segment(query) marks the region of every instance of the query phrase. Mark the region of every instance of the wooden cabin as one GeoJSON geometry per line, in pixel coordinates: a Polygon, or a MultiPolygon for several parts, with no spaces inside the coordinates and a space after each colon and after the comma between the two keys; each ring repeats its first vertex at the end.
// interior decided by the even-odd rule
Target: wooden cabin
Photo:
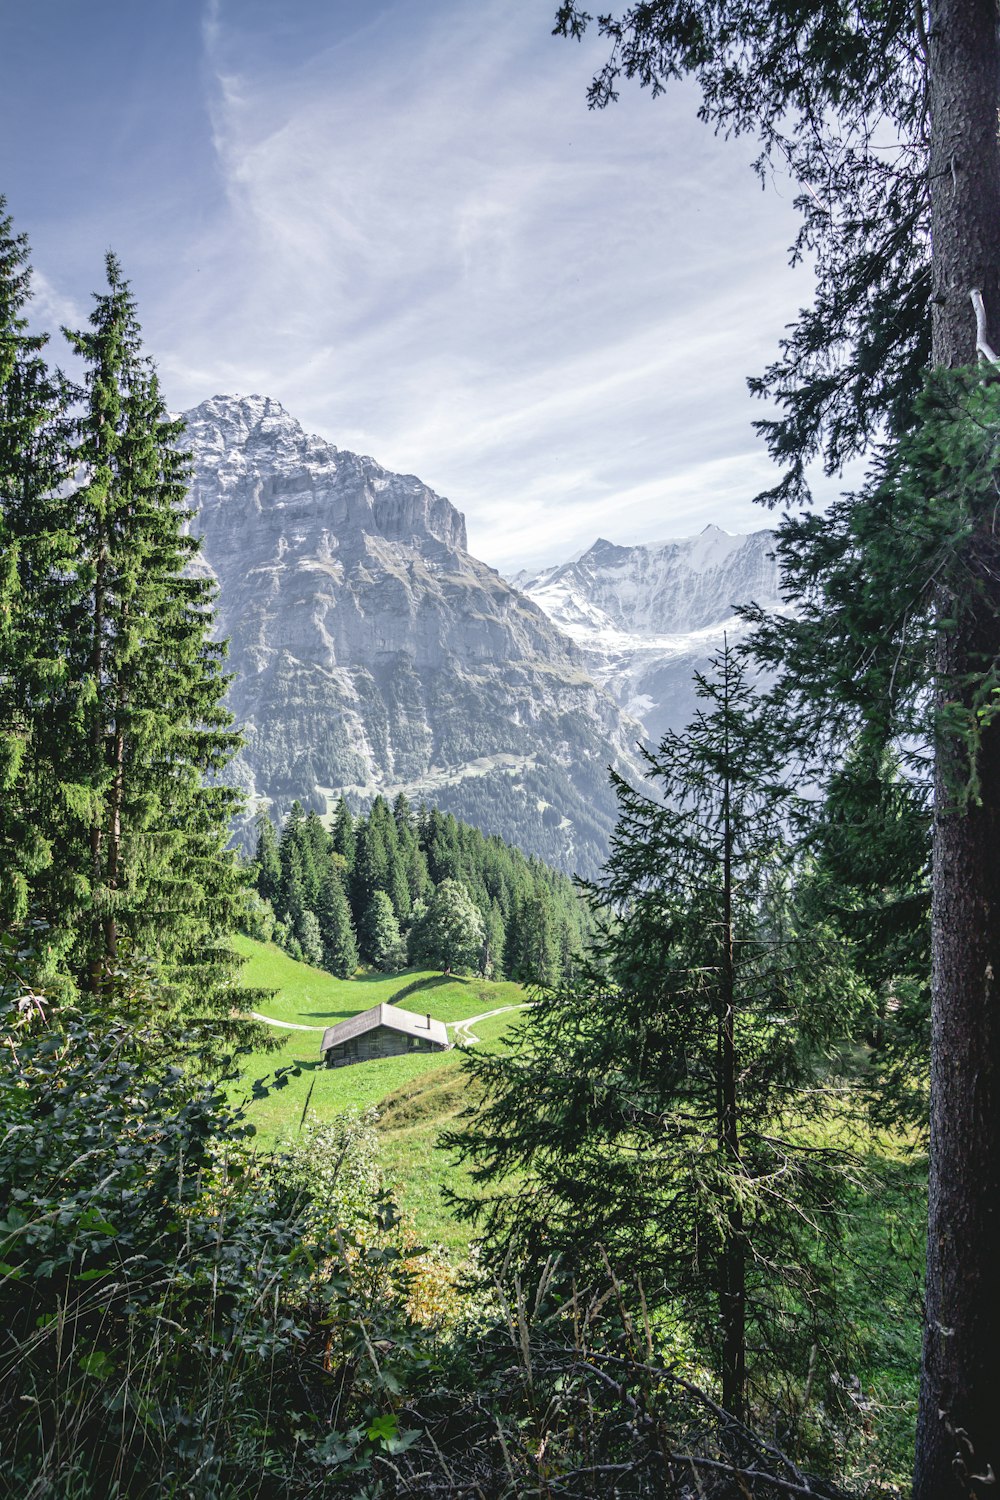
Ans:
{"type": "Polygon", "coordinates": [[[337,1067],[379,1058],[416,1052],[445,1050],[449,1045],[446,1025],[428,1015],[417,1015],[390,1004],[383,1003],[325,1030],[320,1050],[326,1067],[337,1067]]]}

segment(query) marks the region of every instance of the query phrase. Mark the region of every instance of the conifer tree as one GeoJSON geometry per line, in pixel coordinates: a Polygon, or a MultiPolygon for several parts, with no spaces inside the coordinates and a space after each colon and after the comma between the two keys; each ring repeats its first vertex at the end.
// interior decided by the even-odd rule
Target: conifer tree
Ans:
{"type": "Polygon", "coordinates": [[[546,891],[537,888],[520,905],[517,917],[518,946],[512,972],[521,983],[550,987],[558,983],[562,973],[562,946],[553,915],[551,902],[546,891]]]}
{"type": "Polygon", "coordinates": [[[345,799],[341,795],[333,822],[332,837],[334,851],[343,859],[348,874],[353,870],[356,848],[356,838],[353,819],[345,799]]]}
{"type": "MultiPolygon", "coordinates": [[[[733,0],[677,6],[666,0],[645,0],[597,18],[612,55],[591,86],[592,103],[611,102],[621,73],[661,92],[668,80],[692,73],[701,87],[701,116],[728,134],[754,132],[763,145],[758,170],[775,158],[798,180],[803,223],[794,253],[812,252],[818,276],[816,300],[782,342],[780,357],[753,388],[776,399],[780,414],[758,424],[787,473],[768,501],[808,500],[807,465],[820,452],[832,474],[884,429],[906,449],[942,393],[974,414],[942,372],[967,371],[982,357],[995,365],[1000,323],[1000,37],[995,0],[798,5],[733,0]],[[936,368],[928,393],[921,399],[928,363],[936,368]]],[[[931,1151],[925,1334],[914,1480],[915,1500],[964,1500],[971,1485],[1000,1472],[994,1390],[1000,1302],[993,1294],[996,1252],[993,1207],[1000,1178],[1000,870],[1000,722],[988,711],[979,718],[971,757],[968,731],[993,688],[1000,606],[1000,551],[993,507],[986,506],[951,542],[934,616],[944,625],[935,642],[935,813],[933,821],[931,1151]]],[[[934,445],[942,427],[933,419],[921,459],[927,503],[956,488],[955,451],[934,445]]],[[[573,0],[558,5],[557,30],[579,38],[592,18],[573,0]]],[[[899,567],[890,592],[896,593],[905,575],[899,567]]],[[[966,476],[978,490],[976,465],[966,476]]]]}
{"type": "Polygon", "coordinates": [[[239,743],[223,705],[225,648],[211,640],[213,584],[188,569],[200,545],[185,530],[192,513],[184,507],[188,459],[177,449],[183,428],[166,414],[154,369],[143,355],[135,305],[114,255],[107,256],[108,291],[96,297],[89,328],[66,336],[87,367],[71,460],[79,485],[69,498],[76,548],[70,575],[48,575],[60,608],[68,693],[50,711],[51,756],[68,818],[57,862],[77,882],[78,900],[71,907],[48,891],[48,921],[71,926],[75,974],[94,994],[113,986],[119,966],[152,957],[169,983],[164,994],[196,1008],[230,1009],[231,962],[214,940],[237,926],[242,885],[234,858],[226,852],[229,824],[240,798],[217,780],[239,743]]]}
{"type": "Polygon", "coordinates": [[[308,819],[301,804],[297,799],[293,803],[283,828],[279,848],[283,877],[282,899],[285,909],[293,923],[300,923],[302,913],[315,907],[319,892],[322,864],[327,851],[322,849],[317,859],[317,849],[325,835],[319,820],[315,820],[319,838],[310,823],[311,814],[308,819]]]}
{"type": "Polygon", "coordinates": [[[298,928],[307,909],[306,893],[301,848],[293,830],[289,835],[286,827],[280,846],[282,873],[279,914],[294,930],[298,928]]]}
{"type": "Polygon", "coordinates": [[[380,822],[370,816],[357,822],[355,856],[351,878],[351,906],[359,929],[376,890],[387,891],[390,871],[388,851],[385,844],[384,829],[380,822]]]}
{"type": "Polygon", "coordinates": [[[258,835],[254,859],[256,884],[259,893],[277,912],[281,905],[282,869],[277,836],[271,819],[265,811],[261,810],[255,819],[258,835]]]}
{"type": "Polygon", "coordinates": [[[395,972],[404,967],[406,952],[390,898],[384,890],[375,889],[365,910],[360,931],[362,955],[372,966],[384,972],[395,972]]]}
{"type": "Polygon", "coordinates": [[[49,372],[43,356],[47,338],[28,333],[26,313],[31,293],[27,238],[16,233],[0,196],[0,872],[0,921],[17,922],[26,916],[44,871],[50,882],[58,878],[52,861],[64,820],[53,794],[54,770],[48,758],[47,705],[63,679],[61,617],[53,596],[52,580],[69,572],[74,546],[67,507],[58,490],[66,472],[66,390],[49,372]]]}
{"type": "Polygon", "coordinates": [[[323,967],[336,976],[345,979],[350,978],[357,968],[359,959],[357,942],[351,919],[350,909],[341,880],[332,867],[327,869],[322,881],[316,914],[318,919],[323,952],[322,961],[323,967]]]}
{"type": "Polygon", "coordinates": [[[866,1048],[865,1081],[873,1119],[883,1127],[927,1130],[930,1017],[929,787],[912,775],[903,777],[895,749],[861,743],[833,772],[809,836],[813,856],[798,887],[803,914],[831,924],[850,947],[852,965],[869,996],[860,1018],[859,1040],[866,1048]]]}
{"type": "Polygon", "coordinates": [[[307,881],[307,898],[313,909],[317,904],[324,871],[333,851],[332,841],[316,811],[310,811],[306,818],[302,834],[303,844],[308,856],[308,865],[315,878],[307,881]]]}
{"type": "Polygon", "coordinates": [[[503,965],[506,931],[499,903],[492,901],[484,926],[484,937],[479,968],[484,976],[491,979],[503,977],[503,965]]]}
{"type": "Polygon", "coordinates": [[[403,926],[410,917],[411,901],[402,841],[396,818],[383,797],[377,796],[369,815],[369,822],[378,828],[385,854],[386,866],[384,888],[390,897],[397,920],[403,926]]]}
{"type": "Polygon", "coordinates": [[[414,818],[412,806],[404,793],[400,791],[394,800],[392,810],[398,833],[401,839],[405,832],[414,833],[414,818]]]}
{"type": "Polygon", "coordinates": [[[447,1137],[472,1163],[475,1182],[491,1182],[491,1196],[462,1201],[461,1213],[482,1223],[487,1254],[502,1257],[513,1243],[533,1258],[559,1251],[584,1266],[601,1251],[643,1278],[646,1298],[669,1306],[696,1330],[718,1373],[723,1406],[739,1418],[746,1409],[749,1349],[767,1347],[776,1332],[775,1307],[790,1282],[805,1300],[814,1282],[805,1243],[828,1216],[835,1194],[823,1154],[781,1134],[791,1100],[799,1122],[822,1107],[823,1095],[809,1088],[824,1040],[845,1022],[840,949],[817,927],[799,939],[788,906],[789,855],[781,834],[788,794],[775,775],[772,736],[752,709],[752,696],[734,652],[726,648],[697,688],[704,707],[683,735],[669,735],[648,762],[658,795],[647,795],[614,778],[620,811],[606,874],[596,894],[610,919],[580,976],[541,996],[508,1056],[472,1054],[468,1064],[485,1093],[485,1106],[463,1133],[447,1137]]]}

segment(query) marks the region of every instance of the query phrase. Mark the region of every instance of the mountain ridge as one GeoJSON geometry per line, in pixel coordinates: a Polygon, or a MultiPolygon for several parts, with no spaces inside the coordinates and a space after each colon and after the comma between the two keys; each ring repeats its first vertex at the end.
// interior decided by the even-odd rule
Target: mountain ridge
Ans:
{"type": "Polygon", "coordinates": [[[640,731],[589,675],[582,652],[536,605],[468,552],[464,518],[456,507],[411,475],[400,475],[309,433],[273,398],[214,396],[183,414],[193,461],[190,501],[203,542],[201,566],[218,579],[217,632],[230,640],[231,706],[247,740],[234,768],[253,806],[268,805],[278,817],[295,797],[327,815],[341,791],[363,801],[377,792],[432,796],[439,806],[568,870],[592,876],[602,863],[616,812],[606,766],[639,775],[632,748],[640,731]]]}
{"type": "Polygon", "coordinates": [[[668,729],[682,730],[696,707],[693,673],[703,669],[725,636],[736,642],[747,633],[736,607],[754,601],[769,609],[782,609],[773,532],[767,528],[748,533],[730,533],[711,523],[691,537],[624,546],[602,537],[567,562],[533,572],[522,570],[510,579],[577,644],[594,679],[610,691],[625,713],[641,721],[647,738],[656,743],[668,729]]]}

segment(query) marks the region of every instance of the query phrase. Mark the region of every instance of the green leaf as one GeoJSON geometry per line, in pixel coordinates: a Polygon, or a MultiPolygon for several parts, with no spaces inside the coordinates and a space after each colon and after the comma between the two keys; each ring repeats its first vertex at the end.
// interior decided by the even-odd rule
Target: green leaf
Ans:
{"type": "Polygon", "coordinates": [[[370,1441],[383,1443],[387,1445],[397,1437],[398,1424],[396,1416],[390,1413],[375,1417],[368,1428],[367,1436],[370,1441]]]}

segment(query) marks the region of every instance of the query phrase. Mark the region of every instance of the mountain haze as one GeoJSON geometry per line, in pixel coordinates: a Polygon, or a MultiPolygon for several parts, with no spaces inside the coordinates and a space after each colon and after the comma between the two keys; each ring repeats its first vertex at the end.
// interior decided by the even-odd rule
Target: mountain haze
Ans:
{"type": "Polygon", "coordinates": [[[219,581],[218,630],[231,641],[231,706],[247,740],[236,767],[254,806],[265,802],[279,818],[295,797],[326,814],[342,791],[360,800],[380,792],[426,799],[571,871],[593,874],[603,860],[616,809],[606,778],[609,761],[635,776],[632,748],[640,732],[590,675],[582,653],[535,604],[467,551],[464,517],[414,476],[402,476],[304,431],[279,403],[266,397],[216,396],[184,414],[195,467],[190,498],[204,542],[202,563],[219,581]]]}
{"type": "Polygon", "coordinates": [[[621,546],[602,538],[570,562],[533,573],[521,572],[510,580],[540,607],[579,646],[588,670],[616,699],[625,713],[641,722],[648,738],[657,743],[667,729],[680,730],[690,720],[696,704],[692,679],[727,635],[731,642],[740,639],[746,628],[735,613],[736,606],[754,601],[774,610],[780,607],[777,565],[773,556],[774,536],[770,529],[734,536],[710,524],[697,536],[643,545],[621,546]]]}

